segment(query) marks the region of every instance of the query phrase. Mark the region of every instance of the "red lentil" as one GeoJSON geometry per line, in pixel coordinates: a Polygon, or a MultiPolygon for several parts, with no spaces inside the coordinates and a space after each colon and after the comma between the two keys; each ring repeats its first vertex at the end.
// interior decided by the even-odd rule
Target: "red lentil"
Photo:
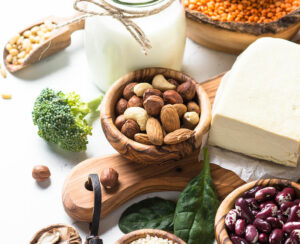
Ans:
{"type": "Polygon", "coordinates": [[[291,12],[300,6],[300,0],[224,0],[184,0],[185,7],[193,10],[201,12],[215,20],[226,21],[230,22],[233,21],[237,22],[258,23],[267,23],[278,19],[291,12]]]}

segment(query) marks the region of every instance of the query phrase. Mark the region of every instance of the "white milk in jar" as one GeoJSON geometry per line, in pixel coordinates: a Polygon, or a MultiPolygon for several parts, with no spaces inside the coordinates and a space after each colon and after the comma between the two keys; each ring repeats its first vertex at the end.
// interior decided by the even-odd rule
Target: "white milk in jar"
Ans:
{"type": "MultiPolygon", "coordinates": [[[[141,50],[141,46],[119,21],[109,16],[94,16],[86,19],[85,28],[85,45],[87,57],[93,80],[102,91],[107,91],[113,82],[125,74],[140,68],[153,67],[160,67],[169,68],[177,70],[181,69],[186,37],[186,30],[185,15],[183,7],[179,1],[175,0],[170,6],[157,14],[132,20],[144,31],[152,46],[146,56],[141,50]]],[[[148,4],[139,7],[135,6],[126,6],[126,8],[143,9],[150,9],[157,6],[167,0],[161,0],[156,3],[148,4]]],[[[118,4],[117,7],[125,7],[123,4],[118,4]]]]}

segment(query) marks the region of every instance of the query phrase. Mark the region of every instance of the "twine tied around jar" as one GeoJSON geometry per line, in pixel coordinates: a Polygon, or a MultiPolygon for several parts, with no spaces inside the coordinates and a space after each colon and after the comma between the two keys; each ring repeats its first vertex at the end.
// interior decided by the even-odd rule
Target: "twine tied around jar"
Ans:
{"type": "Polygon", "coordinates": [[[59,28],[81,20],[89,17],[96,16],[110,16],[116,19],[122,23],[128,31],[139,44],[141,47],[144,54],[147,55],[149,50],[152,48],[150,41],[144,32],[132,19],[136,18],[140,18],[150,16],[158,13],[169,7],[175,0],[168,0],[163,4],[157,7],[150,10],[131,10],[120,8],[109,3],[105,0],[75,0],[74,5],[73,4],[74,9],[85,14],[56,27],[59,28]],[[90,10],[87,8],[87,4],[83,6],[79,6],[79,4],[84,2],[93,5],[100,8],[98,11],[94,10],[90,10]]]}

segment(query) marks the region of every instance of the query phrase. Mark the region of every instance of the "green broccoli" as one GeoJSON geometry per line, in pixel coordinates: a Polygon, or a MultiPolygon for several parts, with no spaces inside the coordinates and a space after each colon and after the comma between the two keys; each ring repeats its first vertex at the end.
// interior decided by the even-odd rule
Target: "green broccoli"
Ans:
{"type": "Polygon", "coordinates": [[[34,108],[32,114],[34,124],[38,126],[39,131],[38,132],[39,136],[43,138],[47,141],[58,145],[62,148],[69,151],[82,151],[86,150],[86,145],[88,142],[87,135],[91,135],[92,126],[89,126],[85,118],[89,114],[95,112],[99,106],[102,100],[102,96],[88,103],[85,103],[80,100],[80,96],[73,92],[66,95],[60,91],[56,93],[53,89],[45,88],[41,93],[34,103],[34,108]]]}

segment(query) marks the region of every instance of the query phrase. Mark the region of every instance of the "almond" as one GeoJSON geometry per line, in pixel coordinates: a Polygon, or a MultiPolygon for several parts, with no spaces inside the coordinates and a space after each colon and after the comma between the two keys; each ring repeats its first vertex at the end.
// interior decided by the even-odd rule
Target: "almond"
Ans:
{"type": "Polygon", "coordinates": [[[167,144],[171,145],[173,144],[177,144],[181,142],[185,141],[189,139],[193,136],[194,132],[194,131],[188,129],[182,128],[180,129],[178,129],[166,135],[164,139],[164,143],[167,144]]]}
{"type": "Polygon", "coordinates": [[[146,125],[146,131],[149,139],[152,144],[157,145],[162,145],[163,143],[163,131],[159,121],[157,119],[153,118],[149,118],[146,125]]]}
{"type": "Polygon", "coordinates": [[[175,108],[171,105],[166,105],[162,108],[161,112],[160,117],[162,125],[166,132],[169,133],[176,130],[180,128],[180,120],[177,112],[175,108]]]}
{"type": "Polygon", "coordinates": [[[174,104],[173,106],[176,110],[180,118],[184,117],[182,116],[187,112],[187,108],[186,105],[182,104],[174,104]]]}
{"type": "Polygon", "coordinates": [[[149,139],[148,135],[143,133],[138,133],[134,135],[134,140],[140,143],[148,145],[152,145],[152,144],[149,139]]]}

